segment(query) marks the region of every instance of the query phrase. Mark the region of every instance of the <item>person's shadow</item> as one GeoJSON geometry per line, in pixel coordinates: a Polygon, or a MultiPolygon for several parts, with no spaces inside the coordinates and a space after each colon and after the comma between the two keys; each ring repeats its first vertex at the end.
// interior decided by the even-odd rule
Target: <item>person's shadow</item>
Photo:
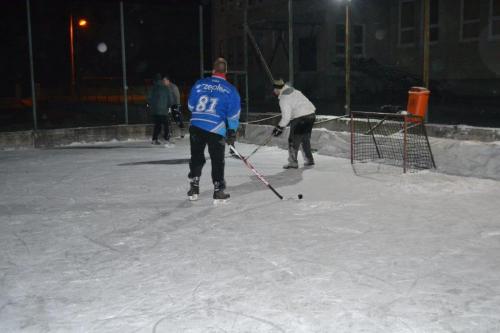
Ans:
{"type": "MultiPolygon", "coordinates": [[[[295,194],[291,195],[288,193],[283,193],[279,189],[280,187],[291,186],[295,185],[301,182],[303,178],[303,174],[308,168],[300,168],[298,169],[292,169],[284,170],[276,174],[270,176],[262,175],[284,198],[291,197],[295,197],[295,194]]],[[[251,193],[268,191],[269,193],[267,198],[271,199],[276,195],[256,176],[252,174],[249,177],[249,181],[236,185],[228,185],[226,191],[233,197],[240,197],[251,193]]],[[[200,195],[201,198],[212,197],[213,191],[212,187],[201,192],[200,195]]],[[[183,201],[178,204],[177,208],[184,208],[192,206],[191,201],[183,201]]],[[[275,200],[279,200],[276,196],[275,200]]]]}
{"type": "MultiPolygon", "coordinates": [[[[289,186],[295,185],[301,182],[303,178],[303,172],[308,169],[302,168],[297,169],[292,169],[284,170],[276,174],[269,176],[262,175],[279,193],[285,197],[287,196],[282,194],[279,190],[280,187],[289,186]]],[[[273,195],[266,185],[256,176],[252,174],[249,181],[241,184],[232,186],[230,184],[227,188],[228,193],[233,193],[239,196],[249,194],[258,191],[269,191],[271,195],[273,195]]]]}

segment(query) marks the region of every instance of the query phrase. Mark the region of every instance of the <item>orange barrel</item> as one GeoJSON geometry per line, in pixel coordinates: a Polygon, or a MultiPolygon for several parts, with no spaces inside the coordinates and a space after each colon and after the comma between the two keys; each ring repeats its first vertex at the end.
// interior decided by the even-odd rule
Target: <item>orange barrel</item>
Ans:
{"type": "Polygon", "coordinates": [[[419,116],[425,119],[426,114],[428,109],[428,104],[430,92],[427,88],[421,87],[412,87],[409,91],[409,96],[407,108],[408,113],[419,116]]]}

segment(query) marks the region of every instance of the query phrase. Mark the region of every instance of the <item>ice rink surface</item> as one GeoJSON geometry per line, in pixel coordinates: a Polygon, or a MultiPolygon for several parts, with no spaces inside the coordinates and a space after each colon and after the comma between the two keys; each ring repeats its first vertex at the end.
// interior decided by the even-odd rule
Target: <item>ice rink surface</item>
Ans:
{"type": "MultiPolygon", "coordinates": [[[[371,332],[500,332],[500,181],[450,176],[428,171],[403,175],[400,170],[355,175],[347,159],[316,156],[317,165],[314,169],[283,170],[287,155],[283,149],[265,147],[250,160],[285,197],[295,197],[301,192],[305,199],[280,201],[247,170],[240,160],[226,159],[226,178],[231,201],[224,205],[213,206],[209,161],[202,176],[200,201],[193,203],[186,200],[189,149],[186,138],[170,147],[154,147],[145,142],[123,142],[70,146],[57,149],[0,152],[0,332],[371,332]]],[[[251,152],[256,146],[236,144],[243,154],[251,152]]]]}

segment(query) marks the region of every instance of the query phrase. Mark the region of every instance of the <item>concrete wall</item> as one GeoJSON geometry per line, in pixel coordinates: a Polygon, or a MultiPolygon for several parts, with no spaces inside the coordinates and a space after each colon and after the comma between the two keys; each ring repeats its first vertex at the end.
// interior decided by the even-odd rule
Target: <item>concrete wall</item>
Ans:
{"type": "Polygon", "coordinates": [[[13,149],[34,148],[34,138],[33,131],[18,131],[14,132],[0,132],[0,149],[13,149]]]}
{"type": "MultiPolygon", "coordinates": [[[[40,130],[36,132],[30,131],[8,132],[0,133],[0,149],[46,148],[70,144],[74,142],[96,142],[116,140],[121,141],[130,139],[143,140],[150,140],[152,131],[152,125],[148,124],[140,124],[138,125],[122,125],[97,127],[75,128],[47,130],[40,130]]],[[[173,124],[173,136],[177,136],[179,130],[177,126],[173,124]]]]}
{"type": "MultiPolygon", "coordinates": [[[[152,125],[148,124],[141,124],[139,125],[123,125],[96,127],[59,129],[49,130],[41,130],[35,133],[31,131],[5,132],[0,132],[0,149],[44,148],[70,144],[74,142],[98,142],[115,140],[122,141],[130,139],[143,140],[149,140],[152,132],[152,125]]],[[[428,124],[427,129],[429,137],[462,140],[469,140],[481,142],[500,142],[500,128],[485,128],[466,126],[461,125],[457,126],[428,124]]],[[[321,128],[335,132],[349,132],[349,119],[346,118],[336,119],[329,118],[332,120],[316,124],[315,128],[321,128]]],[[[254,123],[256,125],[276,125],[279,120],[279,116],[262,122],[254,123]]],[[[251,122],[260,119],[272,117],[274,114],[251,114],[251,122]]],[[[173,136],[179,135],[179,129],[175,124],[173,127],[173,136]]],[[[246,126],[242,123],[241,133],[244,135],[246,126]]],[[[319,123],[323,120],[330,120],[327,118],[319,118],[319,123]]]]}

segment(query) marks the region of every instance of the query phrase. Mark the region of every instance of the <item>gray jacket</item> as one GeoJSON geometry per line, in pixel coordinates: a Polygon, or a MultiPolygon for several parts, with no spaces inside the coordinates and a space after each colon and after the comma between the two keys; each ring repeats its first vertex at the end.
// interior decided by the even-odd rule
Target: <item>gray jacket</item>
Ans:
{"type": "Polygon", "coordinates": [[[170,82],[169,88],[170,88],[172,100],[172,104],[175,105],[179,105],[180,103],[180,93],[178,87],[174,83],[170,82]]]}

